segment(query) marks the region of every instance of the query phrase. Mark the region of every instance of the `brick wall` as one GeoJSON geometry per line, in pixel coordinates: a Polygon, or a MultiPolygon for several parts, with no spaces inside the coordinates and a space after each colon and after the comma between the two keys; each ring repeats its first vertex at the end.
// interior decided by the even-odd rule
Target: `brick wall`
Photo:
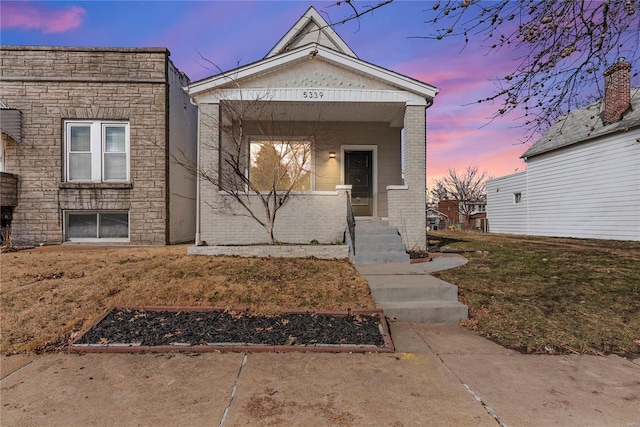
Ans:
{"type": "MultiPolygon", "coordinates": [[[[278,210],[276,220],[274,232],[274,238],[279,241],[288,243],[309,244],[313,239],[322,244],[328,244],[343,241],[347,223],[347,192],[343,190],[338,191],[309,194],[293,194],[287,204],[278,210]],[[313,217],[313,221],[308,220],[313,217]]],[[[204,226],[200,237],[210,245],[226,245],[270,243],[270,238],[265,228],[259,225],[257,221],[247,216],[247,212],[234,200],[232,196],[224,195],[218,197],[219,203],[216,207],[209,202],[202,206],[204,226]]],[[[256,196],[248,196],[248,203],[254,207],[252,211],[263,220],[267,219],[261,203],[256,196]]]]}
{"type": "Polygon", "coordinates": [[[165,244],[167,240],[166,135],[167,64],[169,52],[165,49],[111,49],[89,48],[15,47],[3,46],[0,52],[0,99],[5,105],[22,110],[22,144],[7,143],[5,171],[19,176],[20,188],[12,225],[14,238],[24,242],[52,244],[64,241],[63,223],[65,210],[128,210],[130,214],[130,243],[135,244],[165,244]],[[130,184],[77,184],[63,183],[63,123],[67,119],[127,120],[130,124],[130,184]]]}
{"type": "Polygon", "coordinates": [[[401,234],[406,248],[410,250],[426,249],[426,241],[426,136],[425,129],[426,119],[424,106],[406,106],[405,111],[404,125],[405,137],[405,152],[404,156],[405,164],[405,187],[388,188],[389,218],[390,225],[397,227],[401,234]]]}
{"type": "Polygon", "coordinates": [[[605,85],[605,94],[604,101],[603,122],[606,124],[621,120],[623,114],[631,108],[630,86],[630,76],[631,64],[621,59],[604,71],[605,85]]]}
{"type": "MultiPolygon", "coordinates": [[[[221,194],[215,184],[218,180],[219,151],[221,134],[218,130],[220,115],[220,105],[204,103],[200,105],[200,202],[199,210],[200,226],[198,240],[203,241],[210,245],[217,245],[269,243],[269,236],[265,229],[255,220],[249,217],[247,212],[230,196],[221,194]]],[[[342,241],[346,227],[347,203],[347,193],[343,190],[337,191],[327,191],[320,194],[301,194],[293,195],[287,204],[278,211],[274,236],[279,241],[290,243],[309,243],[314,239],[322,243],[331,243],[337,241],[342,241]]],[[[256,196],[249,196],[247,202],[255,207],[251,210],[264,220],[264,211],[256,196]]]]}

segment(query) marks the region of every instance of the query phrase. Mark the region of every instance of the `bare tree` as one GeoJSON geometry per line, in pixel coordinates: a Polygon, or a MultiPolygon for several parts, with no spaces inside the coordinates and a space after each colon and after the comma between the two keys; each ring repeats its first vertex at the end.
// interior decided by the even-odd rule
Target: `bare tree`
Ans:
{"type": "Polygon", "coordinates": [[[570,110],[584,106],[596,97],[602,98],[601,73],[620,57],[626,57],[638,70],[640,37],[640,0],[577,0],[567,1],[545,0],[500,0],[491,2],[475,0],[442,0],[434,3],[426,22],[434,31],[418,38],[439,40],[452,37],[463,37],[465,45],[481,37],[489,52],[514,51],[519,58],[515,70],[503,77],[497,77],[497,92],[477,102],[502,101],[493,118],[516,110],[524,112],[525,124],[530,137],[547,128],[570,110]]]}
{"type": "Polygon", "coordinates": [[[349,14],[343,18],[330,24],[331,27],[347,23],[356,19],[359,22],[360,17],[373,12],[393,2],[395,0],[383,0],[373,3],[367,3],[363,6],[357,5],[355,1],[349,0],[339,0],[333,4],[331,4],[327,7],[338,6],[349,6],[349,14]]]}
{"type": "MultiPolygon", "coordinates": [[[[437,40],[457,37],[464,40],[463,49],[472,41],[483,43],[489,53],[496,54],[505,51],[516,58],[513,71],[504,76],[496,76],[496,92],[476,101],[479,103],[499,102],[492,119],[514,112],[521,112],[524,126],[526,130],[525,141],[541,133],[567,113],[603,97],[602,72],[620,57],[625,57],[636,71],[632,78],[638,78],[640,61],[640,0],[436,0],[428,3],[433,6],[426,10],[427,34],[410,37],[437,40]]],[[[333,27],[361,18],[390,4],[394,0],[382,0],[372,3],[361,3],[351,0],[338,0],[327,7],[344,7],[347,12],[343,18],[329,24],[333,27]]]]}
{"type": "Polygon", "coordinates": [[[468,166],[464,171],[460,173],[454,169],[448,169],[447,175],[440,179],[434,181],[434,188],[439,190],[439,200],[455,200],[459,202],[460,213],[465,217],[465,223],[467,223],[477,204],[486,202],[486,198],[485,181],[490,178],[485,170],[480,173],[478,166],[468,166]]]}
{"type": "Polygon", "coordinates": [[[435,181],[432,189],[430,190],[431,200],[436,203],[440,201],[448,200],[450,197],[450,193],[441,181],[435,181]]]}
{"type": "Polygon", "coordinates": [[[265,229],[272,243],[278,243],[274,232],[278,212],[288,203],[295,191],[311,191],[311,163],[315,142],[318,137],[317,122],[296,123],[284,120],[270,109],[271,103],[267,100],[254,100],[220,102],[220,122],[221,140],[218,146],[206,147],[219,151],[220,161],[218,167],[206,165],[197,165],[197,173],[200,178],[212,184],[223,193],[231,197],[224,203],[209,206],[224,215],[239,215],[252,218],[265,229]]]}

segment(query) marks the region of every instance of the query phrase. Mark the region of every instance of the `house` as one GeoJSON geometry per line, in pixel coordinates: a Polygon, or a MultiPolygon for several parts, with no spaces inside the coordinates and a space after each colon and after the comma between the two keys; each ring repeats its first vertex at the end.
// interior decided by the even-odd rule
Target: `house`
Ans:
{"type": "Polygon", "coordinates": [[[257,155],[269,142],[278,146],[293,145],[294,157],[307,159],[297,169],[304,170],[305,180],[278,212],[274,233],[275,239],[284,243],[344,242],[350,209],[357,218],[383,218],[398,229],[407,248],[426,247],[426,160],[426,112],[438,91],[435,87],[362,60],[341,39],[313,7],[306,12],[266,55],[262,60],[191,83],[187,89],[199,109],[199,179],[196,241],[203,245],[246,245],[270,242],[270,236],[255,218],[250,218],[246,206],[263,222],[267,219],[256,194],[249,191],[239,200],[229,195],[230,188],[258,187],[261,173],[257,155]],[[229,179],[225,177],[231,167],[248,175],[229,179]],[[232,156],[234,150],[246,158],[244,167],[232,156]],[[243,117],[233,116],[239,111],[243,111],[243,117]]]}
{"type": "Polygon", "coordinates": [[[29,46],[2,46],[0,50],[0,106],[2,137],[0,148],[0,166],[2,190],[2,226],[11,232],[12,241],[27,244],[57,244],[65,242],[120,243],[160,245],[192,241],[195,231],[195,175],[178,160],[181,156],[195,161],[197,111],[182,88],[190,82],[171,62],[168,49],[161,48],[85,48],[29,46]]]}
{"type": "Polygon", "coordinates": [[[447,218],[450,226],[457,225],[465,229],[486,231],[486,200],[469,201],[449,200],[442,200],[438,202],[438,210],[444,214],[447,218]]]}
{"type": "Polygon", "coordinates": [[[447,215],[439,211],[433,207],[429,207],[427,210],[427,231],[434,230],[442,230],[447,228],[450,223],[449,219],[447,215]]]}
{"type": "Polygon", "coordinates": [[[631,63],[621,60],[605,70],[605,95],[603,100],[572,112],[555,124],[521,156],[527,163],[527,171],[487,181],[487,213],[491,232],[531,235],[640,241],[640,88],[630,88],[631,63]]]}
{"type": "Polygon", "coordinates": [[[460,203],[456,200],[442,200],[438,202],[437,207],[439,211],[446,215],[449,220],[450,225],[457,224],[461,223],[460,217],[461,219],[460,203]]]}

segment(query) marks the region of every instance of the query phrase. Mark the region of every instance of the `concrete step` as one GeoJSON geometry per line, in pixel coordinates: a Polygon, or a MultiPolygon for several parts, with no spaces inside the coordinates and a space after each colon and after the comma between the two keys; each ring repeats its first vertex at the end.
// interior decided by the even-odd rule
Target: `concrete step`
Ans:
{"type": "Polygon", "coordinates": [[[376,252],[367,251],[361,252],[356,249],[356,253],[355,260],[356,264],[372,264],[395,263],[402,263],[407,264],[410,262],[410,258],[408,254],[404,253],[396,252],[391,251],[391,252],[378,251],[376,252]]]}
{"type": "Polygon", "coordinates": [[[380,226],[389,227],[389,223],[388,220],[384,220],[377,218],[369,218],[365,219],[356,219],[356,224],[359,224],[365,226],[376,227],[380,226]]]}
{"type": "Polygon", "coordinates": [[[385,243],[381,243],[369,244],[365,242],[356,241],[356,251],[367,252],[388,252],[393,251],[406,253],[404,244],[400,241],[392,241],[385,243]]]}
{"type": "Polygon", "coordinates": [[[390,227],[387,221],[374,220],[370,220],[360,221],[356,220],[356,229],[363,232],[375,234],[377,233],[382,234],[399,234],[397,227],[390,227]]]}
{"type": "Polygon", "coordinates": [[[412,323],[457,323],[461,320],[468,318],[468,308],[462,303],[455,301],[425,301],[393,302],[379,301],[376,306],[383,309],[387,317],[394,317],[398,321],[412,323]]]}
{"type": "Polygon", "coordinates": [[[374,300],[378,301],[393,302],[432,300],[443,301],[458,301],[458,290],[456,286],[431,276],[421,275],[411,275],[409,276],[369,276],[367,278],[374,300]]]}
{"type": "Polygon", "coordinates": [[[358,223],[356,226],[356,232],[364,235],[377,236],[399,236],[398,230],[387,227],[388,228],[369,228],[361,227],[358,223]]]}
{"type": "Polygon", "coordinates": [[[355,237],[356,246],[355,249],[355,264],[409,263],[410,259],[402,240],[396,228],[388,227],[388,222],[377,219],[356,220],[355,237]]]}
{"type": "Polygon", "coordinates": [[[356,234],[357,238],[356,245],[370,245],[372,246],[383,245],[391,243],[398,244],[402,244],[402,240],[401,236],[396,234],[394,235],[376,235],[366,234],[362,231],[360,234],[356,234]]]}

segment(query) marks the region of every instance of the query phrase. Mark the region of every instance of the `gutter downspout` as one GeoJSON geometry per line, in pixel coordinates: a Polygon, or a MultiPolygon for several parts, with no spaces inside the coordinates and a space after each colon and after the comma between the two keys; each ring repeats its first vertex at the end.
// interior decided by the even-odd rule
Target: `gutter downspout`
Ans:
{"type": "Polygon", "coordinates": [[[524,159],[526,166],[526,172],[525,170],[526,178],[526,193],[525,197],[526,217],[526,233],[527,235],[531,235],[530,228],[529,205],[529,197],[530,199],[529,184],[528,164],[527,162],[528,158],[525,157],[524,159]]]}

